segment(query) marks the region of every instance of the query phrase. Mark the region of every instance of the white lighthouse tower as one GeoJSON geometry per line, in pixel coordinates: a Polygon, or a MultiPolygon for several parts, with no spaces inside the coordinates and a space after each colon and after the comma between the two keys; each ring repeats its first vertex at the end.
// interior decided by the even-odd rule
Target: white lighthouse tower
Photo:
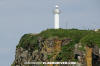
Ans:
{"type": "Polygon", "coordinates": [[[54,11],[54,27],[55,29],[59,29],[59,16],[60,12],[59,7],[60,6],[56,5],[56,9],[54,11]]]}

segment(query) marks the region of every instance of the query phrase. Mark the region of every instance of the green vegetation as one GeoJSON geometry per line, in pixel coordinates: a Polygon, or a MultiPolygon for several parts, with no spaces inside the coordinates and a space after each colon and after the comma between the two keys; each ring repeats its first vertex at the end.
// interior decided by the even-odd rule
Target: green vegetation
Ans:
{"type": "Polygon", "coordinates": [[[40,66],[44,66],[42,63],[40,66]]]}
{"type": "MultiPolygon", "coordinates": [[[[38,45],[39,47],[38,42],[38,38],[41,37],[45,39],[51,38],[54,37],[58,37],[60,39],[64,38],[68,38],[72,39],[74,45],[75,44],[81,42],[83,47],[79,49],[81,50],[85,47],[84,46],[88,45],[89,46],[96,44],[97,45],[100,47],[100,32],[96,32],[92,30],[85,30],[71,29],[48,29],[44,31],[43,31],[40,33],[36,35],[32,34],[25,34],[21,39],[17,47],[22,47],[26,49],[28,49],[30,46],[30,49],[34,50],[38,49],[38,45]]],[[[64,50],[66,53],[67,49],[66,48],[66,52],[64,48],[64,50]]],[[[62,48],[66,47],[65,48],[68,46],[65,46],[63,47],[62,48]]]]}
{"type": "Polygon", "coordinates": [[[75,61],[74,56],[74,50],[73,52],[74,48],[75,43],[74,43],[72,40],[69,44],[62,47],[61,51],[57,57],[56,56],[56,61],[70,61],[68,60],[72,61],[75,61]]]}
{"type": "Polygon", "coordinates": [[[71,29],[50,29],[43,31],[39,34],[36,35],[32,34],[25,34],[21,39],[17,47],[24,47],[22,48],[28,49],[29,46],[32,50],[33,48],[36,49],[38,48],[38,37],[41,37],[47,39],[45,38],[56,37],[56,35],[59,39],[64,38],[64,37],[72,39],[75,43],[78,43],[79,42],[81,38],[90,33],[94,31],[89,30],[85,30],[71,29]]]}
{"type": "MultiPolygon", "coordinates": [[[[64,38],[68,38],[72,39],[75,43],[78,43],[79,42],[81,38],[85,37],[85,36],[90,34],[95,32],[91,30],[85,30],[71,29],[48,29],[44,31],[43,31],[39,34],[36,35],[32,34],[25,34],[21,39],[17,47],[22,47],[26,49],[28,49],[28,47],[33,47],[31,48],[37,49],[38,47],[38,37],[41,37],[46,39],[47,38],[54,37],[58,37],[60,39],[64,38]]],[[[84,40],[83,38],[82,42],[84,40]]]]}
{"type": "Polygon", "coordinates": [[[11,64],[11,66],[15,66],[15,64],[11,64]]]}
{"type": "Polygon", "coordinates": [[[48,55],[48,60],[50,60],[53,56],[54,55],[48,55]]]}
{"type": "Polygon", "coordinates": [[[39,35],[45,38],[54,37],[56,36],[60,38],[65,38],[63,37],[71,38],[74,42],[78,43],[82,37],[83,37],[92,32],[95,32],[91,30],[85,30],[71,29],[49,29],[45,31],[42,31],[39,35]]]}
{"type": "Polygon", "coordinates": [[[97,45],[100,49],[100,33],[93,32],[93,33],[87,35],[80,40],[80,42],[81,42],[83,47],[87,45],[87,46],[92,47],[95,45],[97,45]]]}
{"type": "Polygon", "coordinates": [[[25,48],[23,49],[28,49],[30,47],[31,50],[35,50],[38,49],[38,36],[37,35],[29,34],[25,34],[21,39],[17,47],[17,48],[20,47],[25,48]]]}

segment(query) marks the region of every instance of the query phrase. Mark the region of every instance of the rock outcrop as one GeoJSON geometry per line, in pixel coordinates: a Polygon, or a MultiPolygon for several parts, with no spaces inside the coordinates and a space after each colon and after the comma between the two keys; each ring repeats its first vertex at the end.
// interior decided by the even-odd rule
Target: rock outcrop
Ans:
{"type": "MultiPolygon", "coordinates": [[[[25,62],[56,62],[54,61],[63,62],[73,62],[71,61],[77,62],[76,66],[100,66],[100,46],[99,48],[100,44],[100,33],[97,33],[93,31],[85,30],[81,30],[71,29],[73,30],[60,29],[58,30],[50,29],[45,31],[44,31],[39,34],[25,34],[21,39],[19,43],[16,47],[16,50],[15,59],[12,65],[13,66],[54,66],[52,65],[42,65],[36,64],[38,65],[30,64],[25,64],[25,62]]],[[[57,66],[63,66],[63,65],[54,65],[57,66]]],[[[65,65],[64,66],[68,66],[69,65],[65,65]]]]}
{"type": "Polygon", "coordinates": [[[44,62],[42,61],[46,62],[53,61],[55,60],[57,55],[61,52],[61,47],[68,44],[71,40],[72,39],[65,38],[61,40],[58,40],[60,39],[53,37],[55,38],[44,39],[40,37],[39,36],[38,43],[38,47],[39,45],[38,49],[34,50],[31,50],[29,46],[28,48],[30,49],[27,49],[27,50],[21,47],[17,48],[16,49],[15,61],[14,62],[15,66],[28,66],[23,63],[28,62],[38,62],[36,61],[40,62],[44,62]]]}

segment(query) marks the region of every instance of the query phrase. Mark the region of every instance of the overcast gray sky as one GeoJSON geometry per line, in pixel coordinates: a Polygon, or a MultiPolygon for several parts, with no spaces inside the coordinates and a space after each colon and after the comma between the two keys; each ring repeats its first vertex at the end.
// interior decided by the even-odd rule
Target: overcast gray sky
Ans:
{"type": "Polygon", "coordinates": [[[11,66],[9,65],[13,62],[14,58],[16,45],[17,45],[22,35],[26,33],[37,33],[48,28],[53,28],[54,24],[53,11],[55,4],[59,4],[60,6],[61,12],[62,12],[60,16],[60,27],[62,28],[66,28],[66,24],[67,24],[67,28],[73,28],[86,29],[90,28],[88,29],[100,28],[100,0],[0,0],[0,65],[5,66],[11,66]]]}

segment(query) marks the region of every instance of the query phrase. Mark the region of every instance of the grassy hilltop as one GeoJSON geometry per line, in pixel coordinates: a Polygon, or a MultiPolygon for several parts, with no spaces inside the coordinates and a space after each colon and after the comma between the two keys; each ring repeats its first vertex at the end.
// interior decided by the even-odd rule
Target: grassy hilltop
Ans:
{"type": "Polygon", "coordinates": [[[38,43],[37,42],[38,37],[42,37],[46,39],[47,38],[54,37],[58,37],[59,39],[68,38],[72,39],[74,43],[79,43],[80,42],[84,45],[97,44],[100,48],[100,32],[98,32],[100,31],[96,32],[92,30],[85,30],[71,29],[47,29],[47,30],[40,32],[42,33],[36,34],[25,34],[21,39],[17,47],[21,47],[25,48],[25,47],[28,43],[30,45],[38,43]]]}

